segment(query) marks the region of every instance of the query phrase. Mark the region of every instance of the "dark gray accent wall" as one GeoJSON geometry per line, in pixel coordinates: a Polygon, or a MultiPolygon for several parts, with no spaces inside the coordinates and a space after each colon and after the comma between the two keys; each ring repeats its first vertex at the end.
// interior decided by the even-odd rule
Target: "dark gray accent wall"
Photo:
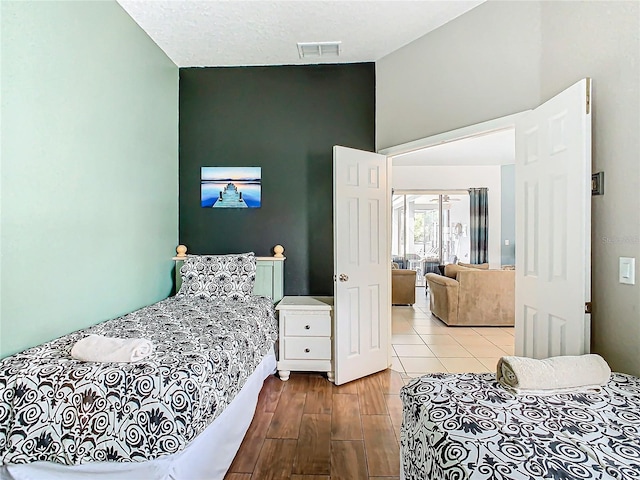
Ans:
{"type": "Polygon", "coordinates": [[[515,164],[501,165],[501,265],[515,265],[515,168],[515,164]],[[509,245],[505,245],[505,240],[509,240],[509,245]]]}
{"type": "Polygon", "coordinates": [[[214,68],[189,68],[180,70],[179,131],[179,239],[193,253],[231,253],[253,251],[258,255],[271,255],[273,246],[281,243],[285,248],[285,295],[333,294],[332,148],[335,144],[371,151],[375,148],[375,68],[373,63],[336,65],[214,68]],[[262,207],[257,209],[226,209],[204,208],[200,207],[200,170],[202,166],[262,166],[262,207]]]}

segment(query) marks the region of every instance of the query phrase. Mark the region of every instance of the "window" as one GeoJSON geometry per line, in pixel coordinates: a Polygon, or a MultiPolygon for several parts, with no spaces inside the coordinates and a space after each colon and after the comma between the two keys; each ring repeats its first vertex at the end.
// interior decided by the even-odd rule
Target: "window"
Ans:
{"type": "Polygon", "coordinates": [[[416,284],[423,287],[425,283],[424,275],[429,272],[438,272],[438,265],[460,261],[469,262],[470,245],[468,230],[469,226],[470,208],[468,191],[394,191],[392,202],[392,260],[402,268],[417,270],[416,284]]]}

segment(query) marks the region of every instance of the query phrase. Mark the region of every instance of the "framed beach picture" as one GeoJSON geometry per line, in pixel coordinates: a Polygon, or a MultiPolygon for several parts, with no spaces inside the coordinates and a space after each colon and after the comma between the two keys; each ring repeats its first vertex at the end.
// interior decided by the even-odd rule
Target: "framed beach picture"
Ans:
{"type": "Polygon", "coordinates": [[[201,207],[206,208],[259,208],[261,204],[261,167],[201,167],[201,207]]]}

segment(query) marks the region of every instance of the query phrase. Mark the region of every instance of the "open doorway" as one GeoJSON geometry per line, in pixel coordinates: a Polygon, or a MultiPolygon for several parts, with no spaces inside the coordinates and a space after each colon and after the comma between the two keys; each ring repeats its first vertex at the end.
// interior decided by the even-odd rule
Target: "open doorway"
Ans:
{"type": "MultiPolygon", "coordinates": [[[[406,200],[395,197],[391,216],[393,228],[389,233],[395,253],[401,253],[402,238],[399,231],[404,226],[398,219],[403,211],[399,209],[406,203],[405,211],[409,211],[413,200],[413,217],[423,209],[432,212],[430,217],[424,215],[425,220],[436,224],[421,237],[415,226],[405,237],[414,238],[414,253],[425,253],[421,278],[430,273],[445,274],[439,267],[447,263],[471,263],[470,214],[469,188],[488,187],[490,258],[496,268],[502,268],[502,234],[508,235],[502,225],[502,197],[507,188],[502,188],[503,168],[514,171],[515,149],[514,124],[478,126],[476,132],[465,129],[400,147],[393,151],[384,151],[392,160],[392,184],[395,196],[406,195],[406,200]],[[420,249],[420,239],[426,242],[420,249]],[[437,206],[424,208],[425,204],[437,206]]],[[[514,355],[514,329],[497,327],[480,332],[465,326],[448,327],[446,322],[432,315],[432,292],[427,289],[423,277],[422,286],[416,288],[416,303],[410,315],[396,307],[393,313],[393,326],[397,344],[392,345],[397,357],[392,359],[396,369],[402,372],[479,372],[494,371],[497,360],[501,355],[514,355]],[[421,350],[427,350],[432,357],[420,358],[421,350]]],[[[508,236],[512,254],[510,263],[515,263],[514,255],[515,233],[508,236]]],[[[515,188],[511,174],[511,192],[515,188]]]]}

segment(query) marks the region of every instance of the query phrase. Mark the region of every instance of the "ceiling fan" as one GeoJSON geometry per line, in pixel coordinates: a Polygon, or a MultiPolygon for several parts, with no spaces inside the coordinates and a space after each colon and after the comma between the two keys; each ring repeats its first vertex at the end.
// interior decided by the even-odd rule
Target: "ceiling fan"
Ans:
{"type": "MultiPolygon", "coordinates": [[[[458,198],[450,198],[450,196],[446,194],[444,195],[442,195],[442,202],[444,203],[448,203],[451,201],[460,201],[460,199],[458,198]]],[[[435,198],[430,201],[434,202],[438,202],[438,198],[435,198]]]]}

